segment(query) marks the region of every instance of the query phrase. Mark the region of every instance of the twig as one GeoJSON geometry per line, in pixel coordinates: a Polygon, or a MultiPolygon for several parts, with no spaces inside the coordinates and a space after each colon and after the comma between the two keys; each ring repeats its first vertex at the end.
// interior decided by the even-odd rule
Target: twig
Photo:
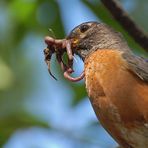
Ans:
{"type": "Polygon", "coordinates": [[[124,11],[120,4],[121,3],[119,3],[115,0],[101,0],[101,1],[104,5],[110,12],[113,16],[121,25],[133,38],[136,42],[140,44],[142,48],[143,47],[148,53],[148,36],[143,32],[141,28],[137,26],[130,16],[124,11]]]}

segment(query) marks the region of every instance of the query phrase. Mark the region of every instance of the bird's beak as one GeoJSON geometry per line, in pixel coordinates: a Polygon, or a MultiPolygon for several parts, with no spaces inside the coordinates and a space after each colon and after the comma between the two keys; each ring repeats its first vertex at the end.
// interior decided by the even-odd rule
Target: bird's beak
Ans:
{"type": "Polygon", "coordinates": [[[71,44],[72,48],[75,48],[77,45],[79,41],[77,38],[73,38],[71,41],[71,44]]]}
{"type": "Polygon", "coordinates": [[[76,38],[73,39],[73,44],[77,44],[79,40],[76,38]]]}

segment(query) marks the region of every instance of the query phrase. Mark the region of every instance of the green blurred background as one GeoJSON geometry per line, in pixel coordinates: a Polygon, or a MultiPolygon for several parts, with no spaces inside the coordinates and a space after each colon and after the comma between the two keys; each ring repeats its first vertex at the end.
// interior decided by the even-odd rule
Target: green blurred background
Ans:
{"type": "MultiPolygon", "coordinates": [[[[49,75],[44,60],[43,50],[46,46],[44,43],[44,36],[49,35],[58,38],[64,38],[67,33],[74,27],[79,24],[86,21],[96,21],[105,22],[123,33],[133,51],[146,57],[147,56],[141,47],[137,45],[111,16],[109,12],[104,7],[99,0],[17,0],[1,0],[0,3],[0,147],[5,148],[113,148],[117,145],[113,139],[107,134],[97,121],[85,91],[84,81],[77,83],[71,83],[64,79],[59,67],[54,57],[52,61],[52,69],[58,79],[58,81],[53,80],[49,75]],[[49,32],[48,28],[54,30],[49,32]]],[[[148,31],[147,19],[148,17],[148,0],[122,0],[121,3],[124,8],[133,18],[136,23],[146,32],[148,31]]],[[[76,70],[76,74],[79,74],[83,68],[83,63],[78,57],[75,63],[76,70]]]]}

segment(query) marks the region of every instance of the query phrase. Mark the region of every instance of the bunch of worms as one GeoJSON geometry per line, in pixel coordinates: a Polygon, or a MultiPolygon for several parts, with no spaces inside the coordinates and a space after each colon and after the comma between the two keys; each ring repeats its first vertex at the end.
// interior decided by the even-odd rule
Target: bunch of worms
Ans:
{"type": "Polygon", "coordinates": [[[57,80],[55,76],[52,74],[50,64],[51,66],[51,59],[53,54],[57,55],[56,56],[56,59],[58,62],[63,72],[64,77],[69,80],[73,82],[76,82],[82,80],[84,77],[84,72],[81,73],[80,76],[76,77],[72,77],[71,74],[74,72],[73,67],[74,53],[72,49],[72,40],[68,39],[55,39],[49,36],[46,36],[45,39],[45,43],[47,44],[47,48],[45,49],[44,50],[45,61],[47,65],[49,74],[55,79],[57,80]],[[64,63],[63,58],[64,53],[66,53],[68,58],[67,63],[64,63]]]}

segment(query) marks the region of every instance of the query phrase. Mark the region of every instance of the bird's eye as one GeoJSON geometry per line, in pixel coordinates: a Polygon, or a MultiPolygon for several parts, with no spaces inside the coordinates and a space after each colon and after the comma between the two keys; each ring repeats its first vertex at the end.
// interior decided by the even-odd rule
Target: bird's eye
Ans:
{"type": "Polygon", "coordinates": [[[80,27],[80,31],[83,33],[89,29],[89,26],[87,25],[83,25],[81,26],[80,27]]]}

